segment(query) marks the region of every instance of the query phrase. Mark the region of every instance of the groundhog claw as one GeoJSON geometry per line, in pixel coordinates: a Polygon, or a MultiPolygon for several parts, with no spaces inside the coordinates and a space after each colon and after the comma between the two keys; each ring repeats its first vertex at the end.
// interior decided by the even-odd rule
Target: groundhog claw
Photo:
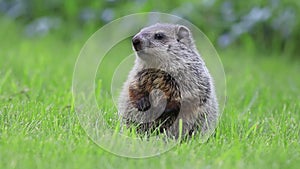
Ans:
{"type": "Polygon", "coordinates": [[[148,97],[142,97],[141,99],[137,101],[136,106],[139,111],[148,111],[146,110],[150,109],[151,105],[148,97]]]}

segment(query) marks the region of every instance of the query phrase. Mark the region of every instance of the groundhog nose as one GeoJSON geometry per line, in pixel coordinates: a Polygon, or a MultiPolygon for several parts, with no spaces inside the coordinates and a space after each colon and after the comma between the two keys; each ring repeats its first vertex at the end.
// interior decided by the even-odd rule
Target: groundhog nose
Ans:
{"type": "Polygon", "coordinates": [[[133,37],[132,42],[133,45],[135,50],[138,51],[140,51],[142,49],[141,40],[138,36],[134,36],[136,37],[133,37]]]}

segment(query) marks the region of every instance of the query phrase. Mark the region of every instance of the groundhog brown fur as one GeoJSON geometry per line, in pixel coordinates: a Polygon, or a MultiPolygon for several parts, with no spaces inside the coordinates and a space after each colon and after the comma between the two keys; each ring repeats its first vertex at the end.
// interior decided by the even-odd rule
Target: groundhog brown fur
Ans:
{"type": "Polygon", "coordinates": [[[218,105],[212,78],[204,62],[196,48],[191,31],[186,27],[182,25],[168,24],[157,23],[157,24],[144,28],[132,38],[133,49],[135,50],[136,58],[134,66],[130,72],[121,92],[119,99],[118,112],[123,122],[128,127],[134,125],[139,133],[149,133],[156,131],[165,133],[171,137],[178,138],[180,133],[184,136],[191,135],[198,133],[204,135],[214,129],[219,115],[218,109],[218,105]]]}

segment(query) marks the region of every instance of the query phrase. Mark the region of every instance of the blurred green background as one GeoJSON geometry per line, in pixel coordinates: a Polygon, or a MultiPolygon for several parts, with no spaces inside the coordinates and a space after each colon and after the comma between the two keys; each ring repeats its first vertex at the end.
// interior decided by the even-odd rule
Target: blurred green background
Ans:
{"type": "MultiPolygon", "coordinates": [[[[298,169],[300,158],[300,94],[300,55],[300,0],[254,0],[250,1],[232,0],[194,0],[187,2],[183,0],[152,1],[140,0],[100,0],[94,1],[64,0],[0,0],[0,165],[0,169],[16,168],[25,169],[40,168],[71,169],[120,168],[171,168],[213,168],[231,169],[235,168],[252,169],[268,168],[277,169],[298,169]],[[88,136],[80,124],[73,106],[72,85],[74,65],[81,48],[90,36],[102,26],[120,17],[134,13],[155,11],[172,14],[185,18],[197,26],[206,34],[218,51],[226,73],[227,90],[226,105],[215,134],[206,143],[201,144],[197,138],[184,142],[167,152],[158,156],[139,160],[119,157],[100,148],[88,136]]],[[[119,123],[110,117],[116,116],[116,109],[112,99],[101,93],[107,81],[95,78],[96,94],[101,101],[99,105],[103,108],[112,127],[119,123]]],[[[109,53],[116,58],[114,63],[106,60],[103,73],[107,79],[111,79],[112,73],[124,51],[129,51],[130,38],[123,41],[109,53]]]]}
{"type": "Polygon", "coordinates": [[[294,0],[255,0],[249,1],[227,0],[194,0],[190,1],[178,0],[155,1],[137,0],[104,0],[93,1],[75,0],[71,1],[51,0],[0,0],[0,15],[21,24],[25,35],[31,37],[43,36],[52,32],[63,32],[63,37],[67,39],[72,37],[79,33],[84,32],[92,33],[105,24],[115,19],[132,13],[158,11],[173,14],[187,19],[196,25],[206,34],[216,47],[220,48],[239,47],[251,48],[254,50],[263,50],[273,52],[284,52],[292,55],[299,52],[300,36],[300,21],[299,17],[300,5],[300,1],[294,0]]]}

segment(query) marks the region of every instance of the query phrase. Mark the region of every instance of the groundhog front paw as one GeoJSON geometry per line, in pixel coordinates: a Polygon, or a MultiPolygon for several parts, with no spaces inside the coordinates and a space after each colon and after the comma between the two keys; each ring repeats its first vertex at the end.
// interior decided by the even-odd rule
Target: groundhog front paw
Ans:
{"type": "Polygon", "coordinates": [[[148,97],[142,97],[141,99],[137,101],[136,106],[139,111],[148,111],[146,110],[150,109],[151,105],[148,97]]]}

